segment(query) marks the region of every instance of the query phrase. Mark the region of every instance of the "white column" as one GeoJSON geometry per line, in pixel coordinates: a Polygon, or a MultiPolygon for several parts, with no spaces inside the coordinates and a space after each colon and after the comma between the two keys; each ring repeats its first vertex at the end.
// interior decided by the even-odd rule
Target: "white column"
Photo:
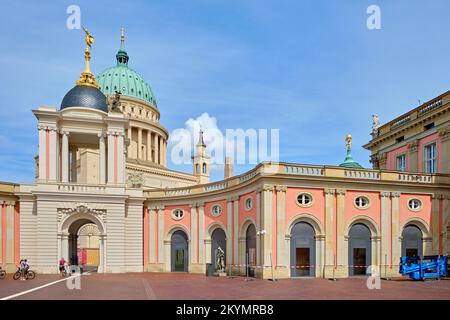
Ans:
{"type": "Polygon", "coordinates": [[[61,181],[67,183],[69,180],[69,147],[68,136],[68,132],[62,132],[62,140],[61,161],[61,171],[62,175],[61,177],[61,181]]]}
{"type": "Polygon", "coordinates": [[[106,151],[105,138],[104,134],[99,134],[99,183],[101,184],[105,184],[106,182],[106,151]]]}
{"type": "Polygon", "coordinates": [[[127,131],[129,143],[128,147],[127,152],[129,158],[132,158],[132,150],[131,152],[132,148],[132,127],[130,126],[127,131]]]}
{"type": "Polygon", "coordinates": [[[167,164],[167,143],[164,139],[162,143],[163,145],[163,154],[162,163],[165,167],[167,164]]]}
{"type": "Polygon", "coordinates": [[[107,182],[110,184],[114,183],[114,136],[112,133],[108,133],[107,136],[107,142],[108,146],[107,155],[107,173],[108,171],[107,178],[107,182]]]}
{"type": "Polygon", "coordinates": [[[39,129],[39,171],[38,176],[39,180],[45,180],[46,178],[46,130],[44,126],[39,126],[38,131],[39,129]]]}
{"type": "Polygon", "coordinates": [[[159,138],[157,133],[155,133],[154,138],[154,143],[155,151],[154,149],[155,155],[155,163],[158,164],[159,164],[159,138]]]}
{"type": "Polygon", "coordinates": [[[162,137],[160,136],[158,140],[159,146],[158,145],[159,149],[159,164],[162,165],[163,165],[163,148],[162,137]]]}
{"type": "Polygon", "coordinates": [[[142,128],[138,128],[138,134],[137,155],[137,159],[143,159],[142,148],[142,128]]]}
{"type": "Polygon", "coordinates": [[[124,150],[125,145],[124,138],[124,134],[120,133],[117,138],[117,145],[118,143],[117,152],[117,165],[118,177],[117,183],[121,184],[125,183],[125,148],[124,150]]]}
{"type": "Polygon", "coordinates": [[[70,177],[70,182],[76,182],[77,180],[77,165],[76,152],[76,148],[72,148],[70,152],[71,156],[71,160],[70,177]]]}
{"type": "Polygon", "coordinates": [[[58,156],[57,158],[58,153],[57,146],[57,132],[56,128],[53,128],[49,130],[49,179],[51,181],[55,181],[57,180],[58,156]]]}
{"type": "Polygon", "coordinates": [[[147,130],[147,158],[146,156],[147,161],[151,161],[151,149],[152,151],[151,144],[151,134],[150,130],[147,130]]]}

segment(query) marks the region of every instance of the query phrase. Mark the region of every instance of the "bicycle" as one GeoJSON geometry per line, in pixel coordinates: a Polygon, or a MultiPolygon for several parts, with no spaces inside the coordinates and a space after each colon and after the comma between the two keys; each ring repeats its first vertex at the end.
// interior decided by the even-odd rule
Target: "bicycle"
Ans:
{"type": "Polygon", "coordinates": [[[6,276],[6,271],[0,268],[0,279],[4,279],[6,276]]]}
{"type": "MultiPolygon", "coordinates": [[[[35,272],[30,269],[28,269],[25,273],[25,279],[28,280],[33,280],[35,278],[36,274],[35,272]]],[[[22,272],[19,266],[18,269],[14,274],[13,277],[14,280],[17,280],[21,278],[22,276],[22,272]]]]}
{"type": "Polygon", "coordinates": [[[60,274],[63,278],[68,277],[72,274],[71,273],[68,269],[64,267],[64,269],[63,267],[60,271],[60,274]]]}

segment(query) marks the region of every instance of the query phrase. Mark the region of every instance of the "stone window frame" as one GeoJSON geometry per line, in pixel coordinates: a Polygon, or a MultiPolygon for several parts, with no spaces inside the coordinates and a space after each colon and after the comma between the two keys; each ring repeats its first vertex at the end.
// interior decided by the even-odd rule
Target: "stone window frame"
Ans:
{"type": "Polygon", "coordinates": [[[314,202],[314,198],[311,193],[307,192],[299,192],[296,197],[295,200],[297,205],[304,208],[307,208],[312,206],[314,202]],[[300,196],[304,195],[310,198],[310,202],[307,204],[303,204],[297,200],[300,196]]]}
{"type": "Polygon", "coordinates": [[[173,209],[171,215],[173,220],[174,220],[178,221],[183,219],[185,215],[185,214],[184,210],[180,208],[175,208],[177,209],[173,209]],[[179,216],[175,213],[177,212],[181,212],[181,215],[179,216]]]}
{"type": "Polygon", "coordinates": [[[246,211],[250,211],[253,207],[253,198],[250,196],[246,198],[244,202],[244,207],[246,211]],[[248,201],[250,200],[250,205],[248,205],[248,201]]]}
{"type": "Polygon", "coordinates": [[[219,204],[215,204],[213,205],[212,206],[210,212],[213,217],[218,217],[223,213],[223,209],[221,205],[219,204]],[[215,213],[215,208],[219,208],[219,210],[220,210],[218,214],[215,213]]]}
{"type": "Polygon", "coordinates": [[[353,200],[353,204],[356,209],[361,210],[366,210],[370,208],[371,204],[371,201],[369,196],[362,194],[358,194],[353,200]],[[357,203],[357,199],[360,198],[365,198],[367,202],[365,206],[359,206],[357,203]]]}
{"type": "Polygon", "coordinates": [[[422,211],[423,207],[423,203],[420,199],[413,197],[412,197],[408,199],[407,204],[408,209],[413,212],[418,212],[422,211]],[[419,205],[418,206],[417,208],[412,208],[410,205],[411,201],[417,201],[419,205]]]}

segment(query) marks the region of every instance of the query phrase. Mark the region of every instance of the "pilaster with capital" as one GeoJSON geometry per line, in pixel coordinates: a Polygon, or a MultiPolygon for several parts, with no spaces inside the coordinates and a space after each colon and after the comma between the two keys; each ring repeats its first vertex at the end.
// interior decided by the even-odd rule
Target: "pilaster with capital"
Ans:
{"type": "MultiPolygon", "coordinates": [[[[261,193],[261,203],[262,201],[261,210],[261,230],[266,231],[260,235],[261,239],[261,246],[262,254],[261,265],[266,266],[271,266],[271,255],[273,250],[272,245],[273,230],[272,225],[273,221],[273,211],[272,213],[273,205],[273,193],[274,185],[263,185],[261,193]]],[[[264,268],[263,271],[267,271],[264,268]]]]}
{"type": "Polygon", "coordinates": [[[381,224],[380,222],[381,232],[381,267],[385,264],[389,264],[390,256],[389,248],[389,244],[390,226],[391,228],[389,210],[390,212],[390,192],[386,192],[382,191],[384,192],[380,192],[380,198],[381,202],[380,207],[381,213],[380,211],[381,220],[380,218],[381,224]]]}
{"type": "MultiPolygon", "coordinates": [[[[160,264],[164,263],[164,206],[157,206],[156,208],[158,224],[158,251],[157,260],[160,264]]],[[[170,260],[170,257],[166,258],[170,260]]]]}
{"type": "Polygon", "coordinates": [[[106,151],[105,136],[104,134],[100,134],[98,135],[99,141],[99,183],[101,184],[105,184],[106,182],[106,151]]]}
{"type": "Polygon", "coordinates": [[[149,244],[149,259],[150,263],[156,263],[156,247],[157,241],[156,237],[157,233],[157,222],[156,207],[152,206],[148,206],[148,220],[149,226],[148,224],[149,236],[148,240],[149,244]]]}
{"type": "Polygon", "coordinates": [[[239,256],[239,245],[238,241],[239,235],[239,196],[234,196],[236,197],[232,197],[233,205],[233,264],[244,264],[244,261],[240,261],[239,256]]]}
{"type": "Polygon", "coordinates": [[[400,192],[391,192],[390,196],[391,198],[391,255],[390,262],[391,272],[397,272],[401,254],[401,242],[399,241],[400,237],[400,219],[399,221],[400,212],[399,201],[401,194],[400,192]]]}
{"type": "Polygon", "coordinates": [[[205,210],[204,202],[199,202],[198,205],[198,225],[199,227],[198,232],[199,250],[198,255],[200,264],[204,264],[205,262],[205,214],[204,210],[205,210]]]}
{"type": "Polygon", "coordinates": [[[232,197],[228,197],[227,200],[227,231],[226,252],[226,258],[227,264],[232,264],[233,256],[233,202],[232,197]]]}
{"type": "Polygon", "coordinates": [[[335,248],[334,249],[335,230],[334,226],[335,214],[335,199],[336,189],[324,188],[325,200],[325,255],[325,259],[324,263],[325,267],[325,277],[330,278],[333,276],[335,248]]]}
{"type": "Polygon", "coordinates": [[[416,172],[420,171],[418,167],[418,154],[419,140],[417,139],[407,144],[408,150],[408,157],[407,161],[409,161],[409,171],[416,172]]]}
{"type": "Polygon", "coordinates": [[[289,250],[286,245],[285,237],[286,219],[286,196],[287,186],[275,186],[276,194],[276,224],[277,246],[277,256],[276,267],[281,266],[289,269],[289,260],[288,262],[289,254],[289,250]]]}
{"type": "Polygon", "coordinates": [[[435,255],[442,254],[442,236],[443,228],[442,224],[443,218],[441,210],[444,198],[443,194],[432,194],[432,211],[431,213],[432,217],[431,219],[432,223],[431,227],[432,233],[432,254],[435,255]]]}
{"type": "Polygon", "coordinates": [[[198,235],[197,228],[197,209],[196,204],[191,204],[189,205],[190,209],[191,224],[190,231],[190,240],[191,247],[189,248],[190,256],[190,263],[193,264],[197,263],[197,244],[198,240],[197,235],[198,235]]]}
{"type": "MultiPolygon", "coordinates": [[[[337,262],[338,266],[343,266],[347,265],[347,244],[345,240],[345,199],[346,189],[336,189],[337,199],[336,219],[337,239],[337,262]]],[[[345,274],[345,270],[340,270],[343,271],[345,274]]]]}

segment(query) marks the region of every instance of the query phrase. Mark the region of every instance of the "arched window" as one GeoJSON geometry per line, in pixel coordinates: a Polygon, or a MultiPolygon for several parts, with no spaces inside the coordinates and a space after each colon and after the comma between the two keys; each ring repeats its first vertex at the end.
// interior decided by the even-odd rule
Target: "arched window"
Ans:
{"type": "Polygon", "coordinates": [[[290,255],[291,259],[291,277],[308,276],[315,276],[315,253],[316,249],[315,244],[315,233],[314,229],[310,224],[303,222],[298,222],[293,226],[291,233],[290,247],[291,253],[290,255]]]}
{"type": "Polygon", "coordinates": [[[404,228],[402,235],[402,256],[411,257],[416,256],[418,257],[422,256],[423,248],[423,242],[422,238],[423,238],[421,230],[417,226],[413,225],[409,225],[404,228]]]}
{"type": "Polygon", "coordinates": [[[359,223],[352,226],[349,232],[348,256],[349,272],[349,276],[360,275],[366,275],[367,267],[371,265],[371,233],[368,227],[363,224],[359,223]]]}
{"type": "Polygon", "coordinates": [[[197,163],[195,166],[195,173],[198,174],[200,173],[200,165],[197,163]]]}
{"type": "Polygon", "coordinates": [[[188,271],[188,239],[186,233],[180,230],[174,232],[171,238],[171,272],[184,272],[188,271]]]}
{"type": "Polygon", "coordinates": [[[207,166],[205,162],[204,164],[203,162],[202,169],[203,174],[206,174],[207,172],[207,166]]]}

